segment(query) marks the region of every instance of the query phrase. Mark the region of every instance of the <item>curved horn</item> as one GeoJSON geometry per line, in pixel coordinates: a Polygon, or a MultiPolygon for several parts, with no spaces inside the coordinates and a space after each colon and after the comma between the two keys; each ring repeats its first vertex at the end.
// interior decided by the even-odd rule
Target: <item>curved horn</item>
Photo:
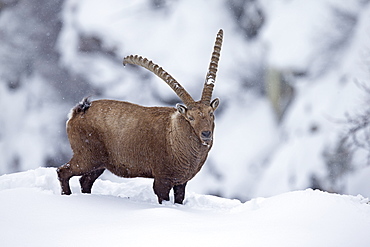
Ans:
{"type": "Polygon", "coordinates": [[[223,37],[223,31],[224,30],[220,29],[217,35],[212,55],[211,60],[208,71],[206,77],[204,86],[201,99],[201,102],[207,105],[209,105],[212,97],[212,94],[217,72],[218,66],[218,62],[219,60],[222,43],[223,37]]]}
{"type": "Polygon", "coordinates": [[[141,66],[147,69],[152,72],[167,83],[174,91],[187,107],[191,106],[194,102],[194,101],[187,91],[168,73],[161,67],[146,58],[136,55],[129,55],[131,56],[126,56],[123,61],[123,65],[126,65],[127,63],[141,66]]]}

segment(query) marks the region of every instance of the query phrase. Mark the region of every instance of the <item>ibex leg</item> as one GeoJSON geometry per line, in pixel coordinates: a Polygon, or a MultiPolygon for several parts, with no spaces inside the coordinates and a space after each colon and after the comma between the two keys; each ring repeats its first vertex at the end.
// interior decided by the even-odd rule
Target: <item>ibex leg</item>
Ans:
{"type": "Polygon", "coordinates": [[[60,182],[62,191],[61,190],[62,195],[69,195],[71,194],[71,190],[69,185],[69,181],[72,176],[72,172],[70,168],[70,164],[67,163],[57,169],[58,178],[60,182]]]}
{"type": "Polygon", "coordinates": [[[71,190],[69,184],[70,177],[84,175],[92,172],[97,170],[103,169],[98,166],[94,166],[89,162],[88,162],[84,159],[77,157],[74,156],[68,163],[62,166],[57,169],[58,176],[61,186],[63,196],[64,195],[69,195],[71,194],[71,190]]]}
{"type": "Polygon", "coordinates": [[[83,193],[91,193],[91,191],[93,184],[98,177],[104,172],[105,168],[102,168],[88,173],[83,175],[80,179],[81,191],[83,193]]]}
{"type": "Polygon", "coordinates": [[[153,187],[154,191],[158,198],[158,201],[161,205],[163,200],[167,201],[171,200],[169,198],[169,193],[173,186],[171,182],[170,184],[170,181],[165,179],[154,179],[153,187]]]}
{"type": "Polygon", "coordinates": [[[185,197],[185,189],[187,182],[186,183],[179,185],[174,186],[174,191],[175,203],[182,204],[185,197]]]}

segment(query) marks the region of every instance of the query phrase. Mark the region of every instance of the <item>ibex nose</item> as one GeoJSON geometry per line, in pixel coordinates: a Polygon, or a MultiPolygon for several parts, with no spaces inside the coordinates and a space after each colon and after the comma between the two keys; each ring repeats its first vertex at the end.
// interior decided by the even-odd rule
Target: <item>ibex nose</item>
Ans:
{"type": "Polygon", "coordinates": [[[211,131],[202,131],[201,136],[202,134],[202,138],[207,139],[209,139],[211,136],[211,131]]]}

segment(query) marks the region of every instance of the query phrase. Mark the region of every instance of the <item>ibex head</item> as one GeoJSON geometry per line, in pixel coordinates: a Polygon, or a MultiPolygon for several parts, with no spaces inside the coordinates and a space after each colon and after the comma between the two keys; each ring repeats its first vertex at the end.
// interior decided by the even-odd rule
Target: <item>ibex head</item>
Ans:
{"type": "Polygon", "coordinates": [[[159,66],[146,58],[136,55],[131,55],[124,58],[123,63],[124,65],[128,63],[141,66],[149,70],[165,81],[174,91],[179,97],[183,101],[184,105],[178,104],[176,107],[179,113],[188,121],[203,144],[208,146],[211,145],[213,139],[214,119],[214,112],[217,108],[219,104],[219,99],[217,98],[211,101],[214,84],[215,82],[218,65],[222,43],[223,35],[223,31],[221,28],[217,35],[208,71],[206,77],[201,98],[199,101],[194,101],[192,97],[189,94],[172,76],[159,66]]]}

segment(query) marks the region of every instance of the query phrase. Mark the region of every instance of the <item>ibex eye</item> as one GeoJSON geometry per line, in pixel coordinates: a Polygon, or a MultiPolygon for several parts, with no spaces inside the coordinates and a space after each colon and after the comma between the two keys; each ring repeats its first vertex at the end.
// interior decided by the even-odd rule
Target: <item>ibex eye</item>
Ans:
{"type": "Polygon", "coordinates": [[[188,118],[190,121],[194,121],[194,118],[192,116],[188,116],[188,118]]]}
{"type": "Polygon", "coordinates": [[[212,117],[215,115],[213,114],[215,113],[211,112],[208,114],[212,117]]]}

